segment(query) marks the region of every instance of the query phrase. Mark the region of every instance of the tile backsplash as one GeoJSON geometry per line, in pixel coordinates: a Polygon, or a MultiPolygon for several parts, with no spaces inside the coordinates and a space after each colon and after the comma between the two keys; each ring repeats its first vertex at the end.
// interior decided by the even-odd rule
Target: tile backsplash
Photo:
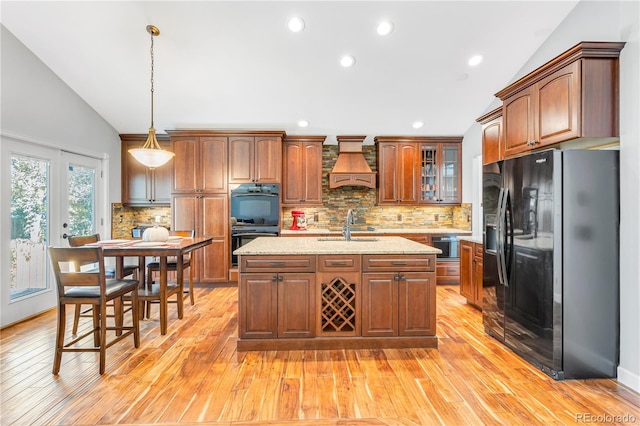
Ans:
{"type": "Polygon", "coordinates": [[[120,238],[131,238],[131,229],[140,225],[151,225],[155,224],[155,217],[160,216],[160,225],[170,228],[171,222],[171,211],[169,206],[139,207],[132,207],[124,206],[119,203],[113,203],[111,208],[112,214],[112,223],[111,238],[119,239],[120,238]]]}

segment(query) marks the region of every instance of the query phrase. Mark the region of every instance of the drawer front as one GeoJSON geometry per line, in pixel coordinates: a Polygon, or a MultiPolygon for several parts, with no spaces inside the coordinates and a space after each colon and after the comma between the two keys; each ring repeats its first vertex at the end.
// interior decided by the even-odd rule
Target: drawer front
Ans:
{"type": "Polygon", "coordinates": [[[438,262],[436,269],[436,275],[439,277],[459,277],[460,273],[460,266],[459,262],[438,262]]]}
{"type": "Polygon", "coordinates": [[[317,270],[322,272],[327,271],[360,271],[361,263],[361,255],[318,255],[317,270]]]}
{"type": "Polygon", "coordinates": [[[475,256],[479,256],[482,257],[483,255],[483,244],[480,244],[476,243],[475,246],[475,256]]]}
{"type": "Polygon", "coordinates": [[[363,272],[388,271],[435,271],[435,255],[363,255],[363,272]]]}
{"type": "Polygon", "coordinates": [[[286,257],[276,256],[240,256],[239,272],[315,272],[315,255],[305,255],[303,256],[290,256],[286,257]]]}

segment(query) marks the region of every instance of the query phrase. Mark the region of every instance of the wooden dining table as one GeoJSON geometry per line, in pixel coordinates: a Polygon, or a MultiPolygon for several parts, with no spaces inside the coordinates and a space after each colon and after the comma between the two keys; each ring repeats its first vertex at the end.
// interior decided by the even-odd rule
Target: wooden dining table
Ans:
{"type": "Polygon", "coordinates": [[[179,291],[177,300],[178,308],[178,317],[182,320],[183,306],[184,277],[183,268],[176,268],[176,286],[170,290],[169,285],[167,263],[169,257],[176,257],[176,265],[181,265],[186,255],[212,243],[212,237],[198,237],[194,238],[180,237],[171,237],[167,242],[148,242],[140,240],[104,240],[90,245],[103,247],[104,257],[114,257],[116,261],[116,278],[123,278],[124,264],[124,257],[137,257],[139,266],[139,279],[141,291],[145,297],[158,300],[160,307],[160,324],[161,334],[165,335],[167,331],[167,304],[169,295],[179,291]],[[160,266],[159,283],[156,290],[152,288],[146,288],[146,257],[158,257],[160,266]]]}

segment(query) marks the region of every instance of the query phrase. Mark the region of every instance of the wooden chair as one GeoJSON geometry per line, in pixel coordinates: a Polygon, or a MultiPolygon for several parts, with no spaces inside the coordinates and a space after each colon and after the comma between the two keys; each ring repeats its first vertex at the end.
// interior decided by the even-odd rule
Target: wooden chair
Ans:
{"type": "MultiPolygon", "coordinates": [[[[68,236],[68,242],[70,247],[80,247],[88,244],[92,244],[100,241],[100,234],[96,233],[96,234],[77,236],[68,236]]],[[[72,330],[72,334],[76,335],[77,333],[80,317],[92,317],[91,313],[92,309],[90,308],[83,311],[81,305],[77,305],[74,314],[74,321],[72,330]]],[[[138,264],[125,264],[123,268],[123,276],[126,277],[132,275],[134,279],[137,279],[139,268],[138,264]]],[[[106,267],[105,274],[107,278],[115,278],[116,274],[116,270],[115,267],[106,267]]]]}
{"type": "MultiPolygon", "coordinates": [[[[189,268],[189,291],[185,290],[184,293],[189,294],[191,306],[194,304],[193,270],[191,267],[191,255],[187,255],[183,260],[182,266],[183,270],[189,268]]],[[[153,284],[152,272],[159,272],[160,268],[159,262],[152,262],[147,265],[147,288],[151,288],[153,284]]],[[[188,238],[193,238],[195,235],[195,230],[178,230],[174,231],[170,231],[170,236],[178,236],[188,238]]],[[[167,271],[177,271],[177,259],[172,260],[170,258],[167,265],[167,271]]],[[[149,315],[149,304],[147,304],[147,318],[149,315]]]]}
{"type": "MultiPolygon", "coordinates": [[[[56,342],[53,369],[53,374],[59,374],[62,352],[99,352],[99,373],[104,374],[106,361],[106,349],[129,335],[133,335],[134,345],[137,349],[140,343],[138,313],[138,279],[107,279],[102,248],[98,247],[59,248],[49,247],[49,253],[57,285],[58,305],[58,316],[56,342]],[[66,304],[75,305],[77,310],[81,305],[91,304],[93,309],[93,329],[65,344],[66,304]],[[121,318],[116,318],[116,326],[107,326],[106,303],[118,300],[121,307],[124,295],[129,295],[132,301],[131,311],[132,326],[124,326],[121,318]],[[94,335],[94,347],[81,347],[73,345],[90,335],[94,335]],[[107,331],[116,331],[118,335],[107,343],[107,331]]],[[[122,311],[115,313],[122,315],[122,311]]]]}

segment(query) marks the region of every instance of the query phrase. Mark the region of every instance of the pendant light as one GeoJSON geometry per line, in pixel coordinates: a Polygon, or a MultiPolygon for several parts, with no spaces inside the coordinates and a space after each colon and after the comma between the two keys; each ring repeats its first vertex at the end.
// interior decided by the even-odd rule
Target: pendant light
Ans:
{"type": "Polygon", "coordinates": [[[170,160],[175,154],[169,151],[163,150],[158,143],[156,136],[154,125],[154,104],[153,100],[154,92],[154,37],[160,34],[159,28],[149,24],[146,29],[151,36],[151,118],[151,123],[147,140],[141,148],[130,149],[129,153],[138,161],[151,169],[162,166],[170,160]]]}

